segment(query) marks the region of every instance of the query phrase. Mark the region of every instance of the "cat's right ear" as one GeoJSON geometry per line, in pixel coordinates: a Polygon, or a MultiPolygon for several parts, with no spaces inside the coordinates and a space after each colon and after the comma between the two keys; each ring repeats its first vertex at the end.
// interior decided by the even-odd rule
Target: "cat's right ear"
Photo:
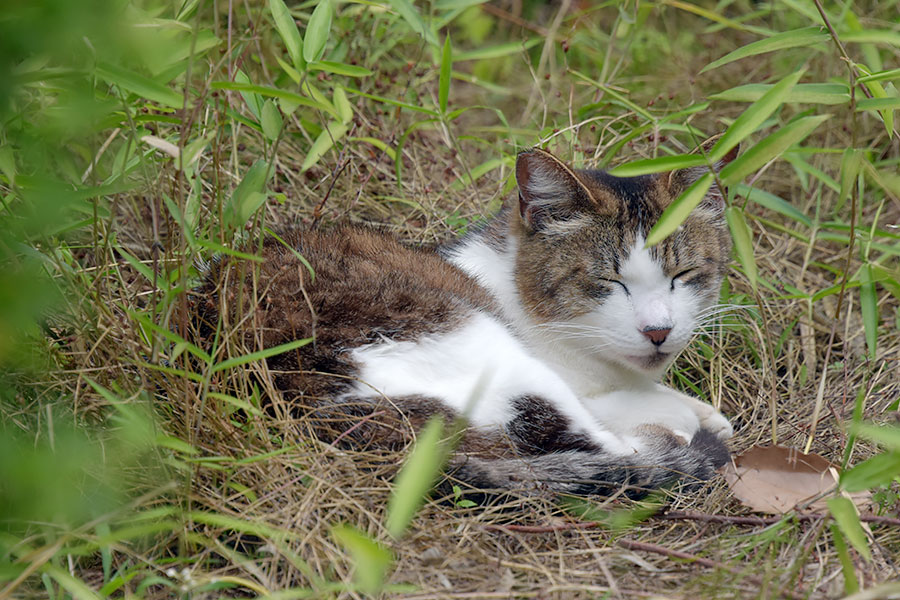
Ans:
{"type": "Polygon", "coordinates": [[[517,157],[516,166],[516,178],[518,186],[519,206],[519,213],[526,226],[533,231],[543,230],[549,222],[567,221],[574,218],[588,205],[596,203],[590,191],[580,180],[570,167],[548,152],[537,148],[521,152],[517,157]]]}

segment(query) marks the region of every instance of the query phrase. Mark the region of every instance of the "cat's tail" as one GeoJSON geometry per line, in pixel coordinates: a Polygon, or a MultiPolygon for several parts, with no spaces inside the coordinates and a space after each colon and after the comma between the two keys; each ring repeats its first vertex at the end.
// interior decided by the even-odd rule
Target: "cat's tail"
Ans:
{"type": "Polygon", "coordinates": [[[483,458],[474,456],[458,455],[451,460],[449,472],[452,477],[475,488],[486,490],[514,491],[533,493],[542,491],[578,495],[608,495],[624,487],[627,495],[634,497],[644,495],[648,490],[666,486],[680,479],[689,485],[710,479],[718,468],[727,462],[729,453],[724,443],[708,430],[701,429],[694,436],[690,444],[684,444],[672,436],[664,435],[645,440],[649,446],[643,451],[626,457],[608,454],[598,450],[572,450],[512,458],[483,458]]]}

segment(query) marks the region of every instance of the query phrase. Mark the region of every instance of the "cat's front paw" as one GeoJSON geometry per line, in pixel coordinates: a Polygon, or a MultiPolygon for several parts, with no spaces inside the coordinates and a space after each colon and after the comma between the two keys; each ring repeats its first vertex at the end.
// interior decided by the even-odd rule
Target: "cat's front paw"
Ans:
{"type": "Polygon", "coordinates": [[[715,435],[718,439],[723,440],[731,438],[734,432],[732,426],[726,417],[710,406],[710,410],[699,416],[701,428],[706,429],[715,435]]]}

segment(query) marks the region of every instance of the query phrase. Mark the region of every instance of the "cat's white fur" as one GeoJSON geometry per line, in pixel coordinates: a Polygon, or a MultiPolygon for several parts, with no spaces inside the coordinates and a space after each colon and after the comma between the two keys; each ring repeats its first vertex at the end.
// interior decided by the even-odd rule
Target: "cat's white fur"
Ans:
{"type": "Polygon", "coordinates": [[[521,305],[513,277],[516,248],[512,236],[501,250],[476,235],[453,249],[447,258],[482,284],[496,298],[509,325],[490,315],[474,311],[463,326],[444,334],[427,336],[413,342],[383,341],[354,349],[350,356],[360,367],[360,381],[349,395],[399,397],[427,393],[468,416],[474,427],[504,426],[513,416],[509,400],[530,394],[548,400],[580,430],[611,453],[622,455],[643,450],[635,433],[642,425],[663,425],[688,442],[702,425],[724,439],[733,433],[729,422],[710,405],[656,383],[666,367],[692,336],[700,303],[687,286],[667,278],[639,238],[619,272],[626,289],[618,287],[593,311],[566,323],[538,324],[531,321],[521,305]],[[648,326],[673,329],[659,349],[639,332],[648,326]],[[493,400],[470,402],[477,387],[479,397],[493,400]]]}

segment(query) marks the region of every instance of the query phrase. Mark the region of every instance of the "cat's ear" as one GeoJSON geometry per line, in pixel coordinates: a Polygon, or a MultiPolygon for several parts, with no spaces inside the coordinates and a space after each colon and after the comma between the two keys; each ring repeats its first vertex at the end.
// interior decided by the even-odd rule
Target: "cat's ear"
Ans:
{"type": "Polygon", "coordinates": [[[516,166],[516,178],[518,186],[519,210],[523,222],[533,231],[543,230],[551,222],[559,223],[573,220],[588,207],[597,204],[591,192],[570,167],[548,152],[537,148],[521,152],[517,157],[516,166]]]}
{"type": "MultiPolygon", "coordinates": [[[[671,200],[675,200],[691,185],[704,175],[710,172],[709,167],[692,167],[670,172],[668,176],[667,185],[671,200]]],[[[724,211],[725,205],[724,191],[719,188],[717,182],[713,183],[699,206],[717,211],[724,211]]],[[[739,147],[735,146],[721,159],[713,165],[713,170],[717,173],[736,158],[739,152],[739,147]]],[[[716,136],[704,142],[701,146],[704,155],[710,151],[720,136],[716,136]]]]}

